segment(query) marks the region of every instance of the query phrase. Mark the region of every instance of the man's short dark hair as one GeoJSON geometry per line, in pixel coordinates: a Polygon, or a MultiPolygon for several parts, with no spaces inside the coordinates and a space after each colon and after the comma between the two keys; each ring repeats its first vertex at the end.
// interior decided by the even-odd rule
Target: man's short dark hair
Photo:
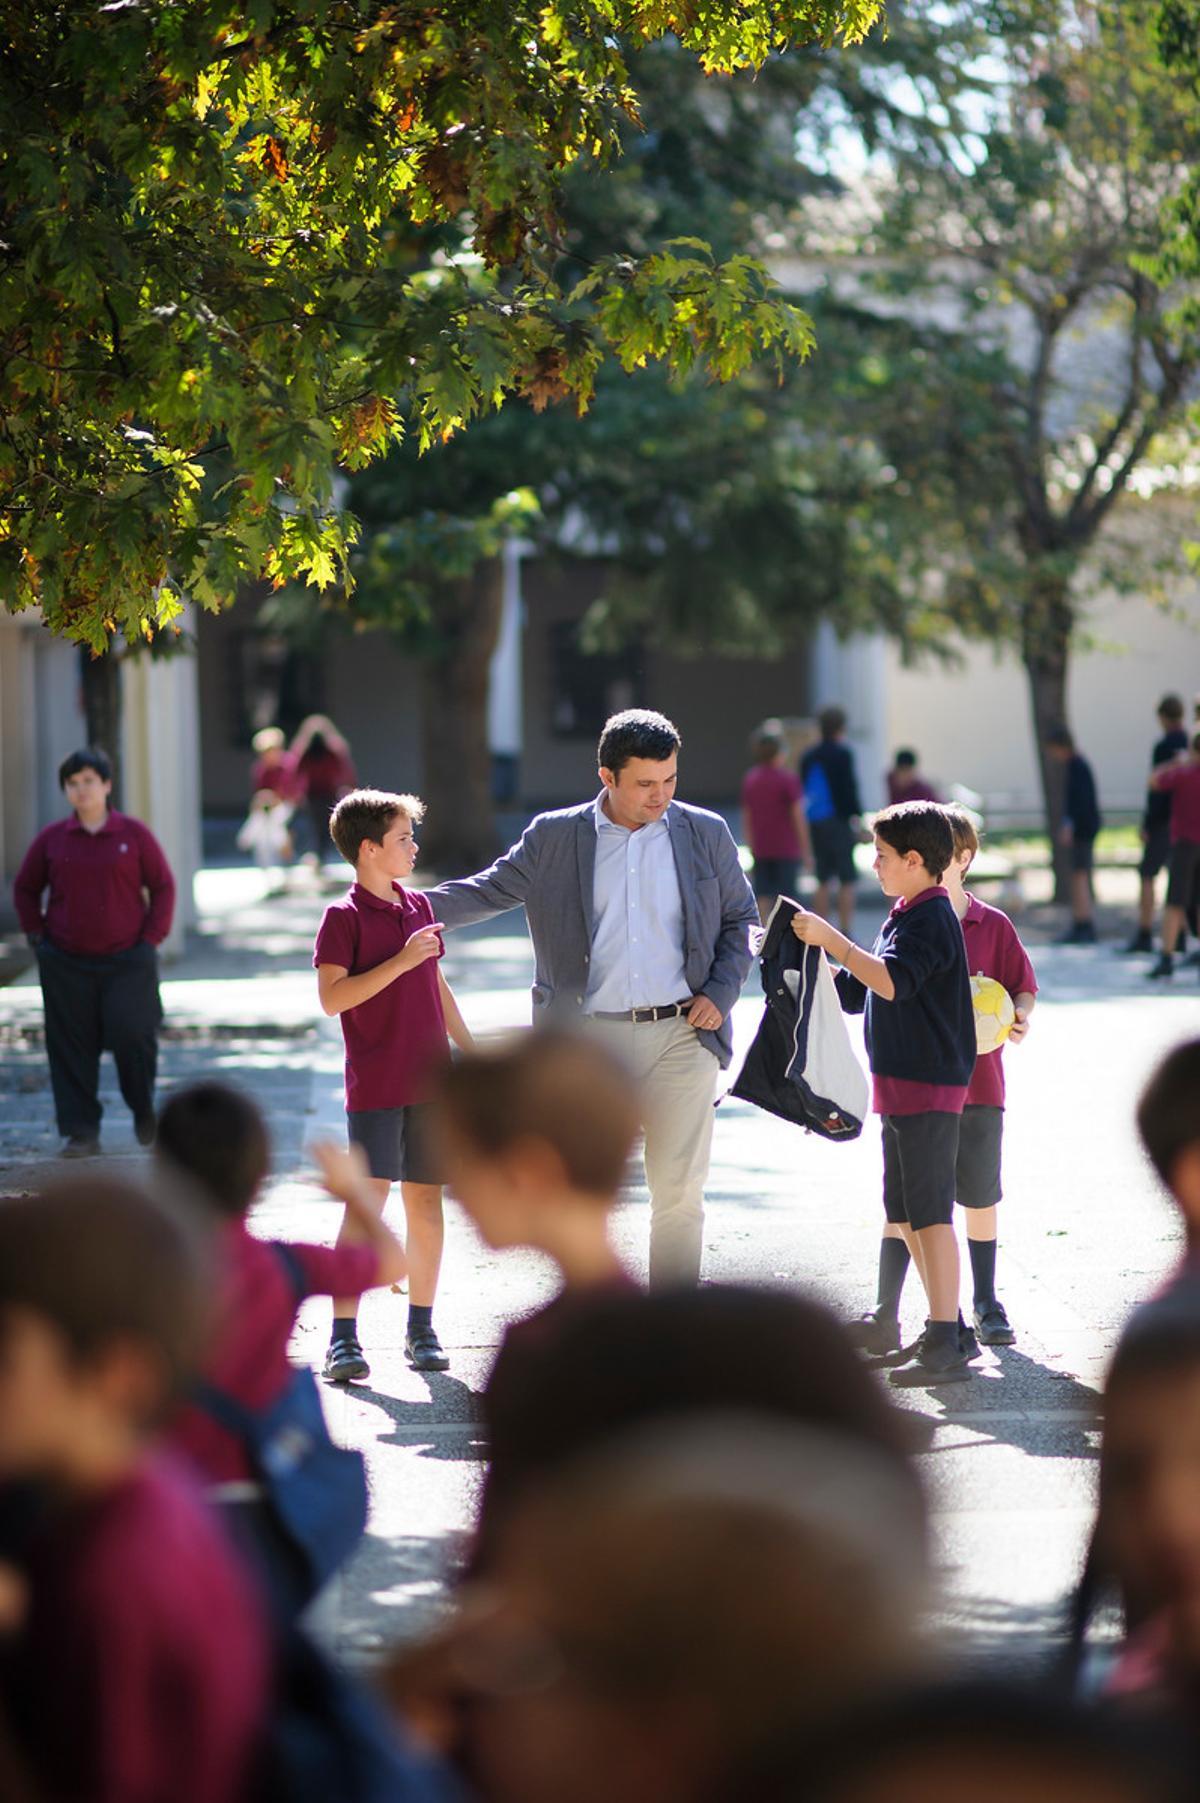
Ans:
{"type": "Polygon", "coordinates": [[[1183,698],[1173,692],[1163,696],[1157,707],[1157,713],[1160,718],[1177,723],[1183,720],[1185,713],[1183,698]]]}
{"type": "Polygon", "coordinates": [[[598,766],[617,774],[633,757],[664,763],[678,753],[682,744],[681,735],[671,721],[656,711],[645,709],[629,709],[612,716],[606,722],[600,737],[597,752],[598,766]]]}
{"type": "Polygon", "coordinates": [[[270,1169],[270,1140],[264,1119],[252,1097],[221,1082],[206,1081],[188,1085],[171,1095],[159,1113],[155,1148],[160,1159],[192,1180],[220,1214],[239,1219],[247,1213],[270,1169]]]}
{"type": "Polygon", "coordinates": [[[1177,1045],[1158,1065],[1143,1091],[1137,1107],[1136,1120],[1142,1143],[1163,1182],[1170,1188],[1174,1166],[1180,1155],[1200,1140],[1200,1037],[1177,1045]]]}
{"type": "Polygon", "coordinates": [[[894,767],[898,769],[916,769],[918,762],[917,754],[911,748],[902,748],[895,753],[894,767]]]}
{"type": "Polygon", "coordinates": [[[60,765],[58,775],[60,789],[64,788],[69,778],[89,769],[95,771],[102,781],[111,782],[112,778],[111,760],[104,751],[96,747],[85,747],[72,752],[60,765]]]}
{"type": "Polygon", "coordinates": [[[844,709],[835,705],[821,709],[817,717],[817,723],[822,739],[834,739],[846,730],[848,717],[844,709]]]}
{"type": "Polygon", "coordinates": [[[0,1334],[9,1311],[27,1310],[48,1322],[62,1338],[72,1359],[84,1365],[119,1342],[129,1340],[148,1350],[162,1370],[161,1408],[179,1394],[202,1352],[207,1312],[204,1303],[211,1275],[205,1238],[186,1218],[133,1185],[107,1176],[56,1182],[40,1192],[0,1199],[0,1334]]]}
{"type": "Polygon", "coordinates": [[[630,1075],[606,1049],[575,1032],[547,1027],[508,1044],[467,1054],[442,1070],[439,1091],[439,1112],[444,1132],[489,1158],[502,1154],[520,1140],[537,1140],[549,1145],[561,1161],[572,1188],[583,1194],[611,1198],[620,1184],[639,1125],[638,1095],[630,1075]]]}
{"type": "Polygon", "coordinates": [[[380,844],[397,816],[404,816],[416,826],[424,816],[424,804],[416,795],[385,792],[372,789],[359,789],[350,792],[337,803],[331,813],[329,825],[331,839],[344,859],[353,866],[357,865],[364,840],[380,844]]]}
{"type": "Polygon", "coordinates": [[[954,853],[954,838],[952,828],[944,810],[939,804],[920,800],[895,803],[880,812],[873,820],[873,830],[877,837],[902,856],[911,850],[918,853],[922,863],[935,882],[940,880],[954,853]]]}

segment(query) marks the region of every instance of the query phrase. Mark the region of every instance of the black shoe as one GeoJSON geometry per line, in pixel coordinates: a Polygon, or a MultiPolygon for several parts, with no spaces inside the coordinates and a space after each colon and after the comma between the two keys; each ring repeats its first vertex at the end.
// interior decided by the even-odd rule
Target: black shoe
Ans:
{"type": "Polygon", "coordinates": [[[987,1346],[1010,1345],[1015,1344],[1015,1335],[1002,1304],[994,1299],[983,1308],[975,1308],[973,1312],[976,1333],[980,1343],[987,1346]]]}
{"type": "Polygon", "coordinates": [[[64,1142],[59,1155],[64,1159],[78,1159],[96,1156],[100,1153],[100,1140],[97,1134],[78,1133],[69,1135],[64,1142]]]}
{"type": "Polygon", "coordinates": [[[322,1373],[323,1379],[331,1383],[344,1383],[369,1378],[370,1368],[366,1360],[360,1343],[356,1337],[334,1339],[327,1350],[322,1373]]]}
{"type": "Polygon", "coordinates": [[[906,1363],[891,1370],[888,1375],[889,1382],[895,1387],[918,1387],[965,1380],[972,1376],[968,1362],[960,1348],[957,1338],[949,1344],[940,1339],[931,1345],[926,1335],[920,1343],[913,1357],[906,1363]]]}
{"type": "Polygon", "coordinates": [[[1138,929],[1127,943],[1119,949],[1125,954],[1140,954],[1153,952],[1154,948],[1152,932],[1148,929],[1138,929]]]}
{"type": "Polygon", "coordinates": [[[958,1322],[958,1348],[961,1355],[969,1361],[979,1356],[980,1350],[980,1342],[973,1327],[965,1322],[960,1311],[958,1322]]]}
{"type": "Polygon", "coordinates": [[[1095,944],[1097,940],[1096,928],[1093,921],[1075,921],[1070,929],[1058,939],[1056,943],[1063,945],[1095,944]]]}
{"type": "Polygon", "coordinates": [[[854,1322],[847,1324],[846,1331],[851,1343],[856,1349],[873,1356],[882,1356],[898,1350],[902,1344],[898,1318],[880,1314],[876,1311],[870,1311],[854,1322]]]}
{"type": "Polygon", "coordinates": [[[136,1118],[134,1122],[134,1130],[137,1141],[141,1146],[148,1147],[154,1144],[157,1126],[156,1117],[153,1112],[148,1115],[136,1118]]]}
{"type": "Polygon", "coordinates": [[[1174,973],[1174,959],[1171,953],[1162,952],[1155,966],[1145,973],[1148,980],[1170,979],[1174,973]]]}
{"type": "Polygon", "coordinates": [[[442,1349],[435,1330],[431,1326],[418,1328],[406,1334],[405,1345],[405,1356],[412,1369],[424,1371],[439,1371],[448,1369],[450,1361],[442,1349]]]}

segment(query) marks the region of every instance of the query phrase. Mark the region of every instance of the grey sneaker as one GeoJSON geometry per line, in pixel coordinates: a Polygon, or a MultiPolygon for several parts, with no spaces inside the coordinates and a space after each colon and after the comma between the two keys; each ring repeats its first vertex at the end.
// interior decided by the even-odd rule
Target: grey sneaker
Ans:
{"type": "Polygon", "coordinates": [[[847,1324],[846,1331],[852,1345],[857,1349],[873,1356],[881,1356],[898,1350],[902,1344],[899,1322],[896,1317],[881,1315],[876,1311],[870,1311],[855,1321],[847,1324]]]}
{"type": "Polygon", "coordinates": [[[897,1387],[922,1387],[948,1382],[963,1381],[973,1374],[956,1338],[950,1345],[940,1340],[931,1345],[927,1337],[923,1337],[911,1359],[888,1372],[888,1382],[897,1387]]]}
{"type": "Polygon", "coordinates": [[[100,1154],[100,1140],[99,1135],[80,1133],[68,1136],[61,1149],[60,1156],[64,1159],[77,1159],[94,1157],[100,1154]]]}

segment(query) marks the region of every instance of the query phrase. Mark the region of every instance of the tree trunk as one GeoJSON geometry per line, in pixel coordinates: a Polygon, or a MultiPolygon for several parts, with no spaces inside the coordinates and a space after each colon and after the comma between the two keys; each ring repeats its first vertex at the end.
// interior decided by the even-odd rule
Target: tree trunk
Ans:
{"type": "Polygon", "coordinates": [[[1047,752],[1046,737],[1053,728],[1067,724],[1067,680],[1071,632],[1074,623],[1066,579],[1057,575],[1040,578],[1026,612],[1023,643],[1023,659],[1028,681],[1033,729],[1043,798],[1045,825],[1051,848],[1055,903],[1066,904],[1070,898],[1070,863],[1068,850],[1060,844],[1065,792],[1065,767],[1047,752]]]}
{"type": "Polygon", "coordinates": [[[122,792],[121,746],[122,702],[120,661],[111,650],[97,657],[83,647],[81,653],[81,683],[88,746],[105,751],[111,762],[113,774],[112,805],[120,808],[122,792]]]}
{"type": "Polygon", "coordinates": [[[479,565],[473,574],[450,587],[436,609],[437,626],[442,641],[438,650],[423,661],[422,686],[423,797],[428,807],[427,821],[421,832],[422,865],[432,866],[441,877],[460,875],[488,865],[499,848],[492,793],[491,757],[488,741],[489,670],[498,639],[502,609],[502,566],[498,558],[479,565]]]}

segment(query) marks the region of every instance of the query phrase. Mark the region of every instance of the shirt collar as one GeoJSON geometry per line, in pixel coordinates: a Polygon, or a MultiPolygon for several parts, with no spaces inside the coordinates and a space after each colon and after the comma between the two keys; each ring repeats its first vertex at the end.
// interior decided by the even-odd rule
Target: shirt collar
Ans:
{"type": "MultiPolygon", "coordinates": [[[[593,805],[593,813],[595,829],[598,834],[603,831],[629,832],[633,829],[626,829],[621,827],[609,817],[604,806],[606,791],[602,789],[593,805]]],[[[661,827],[669,831],[669,817],[675,802],[670,802],[660,819],[636,829],[638,834],[652,833],[654,829],[661,827]]]]}
{"type": "Polygon", "coordinates": [[[402,905],[405,898],[404,892],[399,884],[393,882],[394,898],[391,902],[376,895],[356,880],[351,888],[350,894],[359,906],[366,905],[382,910],[390,911],[402,905]]]}
{"type": "Polygon", "coordinates": [[[91,832],[81,824],[73,810],[67,822],[67,830],[81,833],[93,838],[108,833],[118,831],[118,824],[122,818],[116,810],[108,808],[104,822],[95,832],[91,832]]]}
{"type": "Polygon", "coordinates": [[[984,918],[985,904],[972,894],[967,891],[968,907],[962,919],[977,922],[984,918]]]}
{"type": "Polygon", "coordinates": [[[929,900],[940,896],[949,899],[947,890],[940,884],[932,884],[909,899],[900,898],[894,903],[891,913],[895,913],[907,911],[929,900]]]}

